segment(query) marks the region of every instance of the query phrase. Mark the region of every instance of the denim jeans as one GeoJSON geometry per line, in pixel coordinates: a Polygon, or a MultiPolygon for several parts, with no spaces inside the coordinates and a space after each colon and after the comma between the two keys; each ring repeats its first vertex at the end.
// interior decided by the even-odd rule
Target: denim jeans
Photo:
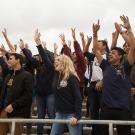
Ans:
{"type": "MultiPolygon", "coordinates": [[[[37,96],[36,100],[37,102],[37,107],[38,119],[44,119],[47,112],[48,118],[53,119],[55,118],[55,111],[54,100],[54,96],[52,93],[51,95],[45,96],[37,96]]],[[[44,124],[42,123],[38,123],[37,126],[37,134],[42,135],[43,133],[43,128],[44,124]]]]}
{"type": "MultiPolygon", "coordinates": [[[[63,132],[65,127],[65,124],[58,123],[54,123],[52,127],[51,134],[49,135],[62,135],[63,132]]],[[[82,128],[81,124],[73,125],[67,124],[67,126],[69,130],[70,135],[82,135],[82,128]]],[[[56,119],[68,119],[70,118],[75,114],[71,113],[58,113],[57,111],[56,116],[55,120],[56,119]]]]}
{"type": "MultiPolygon", "coordinates": [[[[96,82],[92,82],[90,85],[90,86],[88,90],[88,96],[89,100],[90,112],[91,119],[95,120],[99,120],[100,112],[101,105],[100,107],[101,99],[101,95],[102,93],[97,91],[95,88],[96,82]]],[[[92,125],[92,135],[100,135],[100,129],[99,125],[94,125],[96,124],[92,125]]]]}

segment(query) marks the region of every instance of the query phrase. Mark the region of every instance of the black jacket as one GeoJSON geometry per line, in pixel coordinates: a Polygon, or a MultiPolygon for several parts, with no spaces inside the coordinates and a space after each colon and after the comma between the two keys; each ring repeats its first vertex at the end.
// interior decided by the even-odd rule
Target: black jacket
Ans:
{"type": "MultiPolygon", "coordinates": [[[[43,63],[42,61],[42,63],[38,61],[30,55],[28,51],[26,51],[28,50],[24,48],[23,50],[22,50],[28,61],[31,65],[32,66],[35,68],[36,68],[37,72],[36,77],[35,90],[37,95],[40,96],[49,96],[47,95],[52,94],[51,84],[52,84],[53,73],[52,70],[51,71],[48,67],[48,65],[45,65],[44,58],[42,58],[43,63]]],[[[40,55],[44,54],[45,51],[48,55],[49,57],[50,55],[49,59],[50,61],[54,61],[53,60],[50,54],[51,54],[48,50],[44,50],[44,48],[42,51],[42,47],[37,47],[40,54],[40,55]]]]}
{"type": "Polygon", "coordinates": [[[8,114],[8,117],[16,117],[25,118],[30,117],[30,112],[32,100],[33,81],[33,79],[32,75],[23,69],[16,71],[14,76],[13,78],[13,82],[11,87],[10,88],[11,93],[9,97],[8,98],[6,103],[4,102],[6,97],[7,87],[7,85],[11,77],[12,75],[13,77],[13,72],[10,73],[5,79],[1,94],[0,105],[0,110],[2,110],[7,106],[10,104],[12,104],[13,108],[13,112],[8,114]]]}

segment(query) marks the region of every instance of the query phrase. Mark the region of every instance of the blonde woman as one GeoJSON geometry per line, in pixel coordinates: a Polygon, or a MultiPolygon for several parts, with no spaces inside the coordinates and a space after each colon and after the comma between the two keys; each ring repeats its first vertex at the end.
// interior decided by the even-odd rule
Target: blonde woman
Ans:
{"type": "MultiPolygon", "coordinates": [[[[54,77],[53,82],[52,88],[54,89],[55,98],[56,114],[56,119],[69,119],[71,123],[67,124],[70,134],[71,135],[81,135],[81,127],[77,122],[81,117],[81,95],[79,89],[79,83],[77,75],[74,68],[73,63],[69,57],[65,55],[60,55],[56,57],[54,63],[55,71],[57,71],[57,72],[54,77]]],[[[64,128],[64,124],[58,123],[54,123],[51,131],[51,135],[62,135],[64,128]]]]}
{"type": "MultiPolygon", "coordinates": [[[[37,31],[35,33],[34,39],[37,45],[38,50],[44,64],[47,69],[48,72],[53,73],[52,85],[52,89],[54,93],[55,97],[56,118],[57,119],[69,119],[69,124],[67,124],[70,134],[71,135],[82,135],[82,131],[81,126],[80,124],[77,124],[77,122],[81,117],[81,105],[82,103],[81,96],[79,88],[79,83],[77,75],[75,71],[74,66],[71,60],[68,56],[64,55],[60,55],[55,57],[54,62],[53,64],[48,55],[44,49],[43,50],[42,44],[40,38],[40,34],[37,29],[37,31]]],[[[58,123],[54,123],[52,127],[51,134],[52,135],[62,135],[64,128],[64,124],[58,123]]]]}

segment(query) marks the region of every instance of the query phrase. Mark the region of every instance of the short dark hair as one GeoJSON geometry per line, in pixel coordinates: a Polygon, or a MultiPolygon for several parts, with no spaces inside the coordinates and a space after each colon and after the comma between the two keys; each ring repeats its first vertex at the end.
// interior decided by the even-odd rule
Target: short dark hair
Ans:
{"type": "Polygon", "coordinates": [[[102,42],[103,46],[107,47],[106,48],[106,52],[109,53],[109,49],[107,40],[103,39],[105,40],[98,40],[98,42],[102,42]]]}
{"type": "Polygon", "coordinates": [[[122,48],[118,47],[115,47],[110,50],[115,50],[119,53],[118,54],[122,56],[121,60],[122,60],[125,54],[125,52],[122,48]]]}
{"type": "Polygon", "coordinates": [[[21,66],[23,65],[24,61],[23,56],[21,54],[15,53],[11,53],[10,56],[14,56],[17,61],[19,59],[21,66]]]}

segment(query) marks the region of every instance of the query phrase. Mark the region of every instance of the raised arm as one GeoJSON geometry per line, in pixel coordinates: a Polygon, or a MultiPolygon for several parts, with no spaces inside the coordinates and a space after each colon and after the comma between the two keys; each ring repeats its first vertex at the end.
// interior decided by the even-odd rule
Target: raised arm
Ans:
{"type": "Polygon", "coordinates": [[[21,39],[20,38],[19,46],[23,53],[26,57],[29,63],[31,63],[32,66],[36,68],[37,66],[38,68],[39,63],[36,59],[32,57],[32,56],[29,52],[27,48],[26,49],[25,44],[23,40],[21,39]]]}
{"type": "Polygon", "coordinates": [[[58,47],[56,43],[53,44],[54,50],[54,57],[58,56],[57,55],[57,51],[58,47]]]}
{"type": "Polygon", "coordinates": [[[79,44],[77,40],[76,39],[75,28],[71,28],[72,36],[74,43],[74,48],[77,58],[77,59],[81,61],[83,59],[84,59],[83,53],[79,44]]]}
{"type": "Polygon", "coordinates": [[[83,51],[82,51],[80,46],[77,40],[76,39],[75,32],[75,28],[71,28],[73,40],[74,40],[74,48],[77,59],[78,65],[79,63],[78,69],[80,67],[82,68],[78,70],[82,70],[83,74],[84,73],[86,69],[85,58],[83,54],[83,51]]]}
{"type": "Polygon", "coordinates": [[[2,30],[2,33],[6,41],[11,52],[15,52],[15,50],[14,46],[9,39],[7,34],[7,30],[5,28],[3,32],[2,30]]]}
{"type": "Polygon", "coordinates": [[[99,19],[97,23],[98,24],[93,24],[93,47],[94,53],[98,48],[98,32],[100,28],[99,19]]]}
{"type": "Polygon", "coordinates": [[[53,68],[53,64],[49,58],[48,55],[44,49],[43,50],[42,44],[40,38],[41,34],[38,32],[38,28],[35,32],[34,39],[36,43],[39,53],[40,54],[44,64],[48,71],[55,69],[53,68]]]}
{"type": "Polygon", "coordinates": [[[128,17],[123,15],[124,16],[120,16],[121,20],[123,23],[122,25],[121,25],[117,23],[115,23],[115,24],[117,28],[117,29],[125,41],[130,47],[129,54],[128,52],[127,58],[130,65],[133,65],[135,61],[134,55],[135,51],[135,40],[134,35],[132,31],[131,24],[130,26],[129,18],[128,17]],[[122,31],[122,27],[123,27],[127,30],[126,31],[122,31]]]}
{"type": "Polygon", "coordinates": [[[90,36],[91,37],[87,36],[87,41],[86,45],[84,49],[84,53],[89,51],[90,43],[91,45],[92,37],[90,36]]]}
{"type": "Polygon", "coordinates": [[[112,33],[112,40],[111,49],[117,46],[117,42],[119,35],[119,33],[116,29],[116,31],[112,33]]]}
{"type": "Polygon", "coordinates": [[[100,28],[99,19],[97,23],[98,24],[93,24],[93,48],[95,55],[98,60],[98,61],[100,65],[103,59],[101,52],[98,50],[98,32],[100,28]]]}
{"type": "Polygon", "coordinates": [[[60,36],[59,36],[61,40],[61,42],[63,46],[63,53],[72,59],[71,53],[71,49],[67,46],[65,39],[65,35],[64,34],[60,34],[60,36]]]}
{"type": "Polygon", "coordinates": [[[81,41],[82,41],[83,52],[84,52],[86,45],[85,36],[84,38],[84,33],[82,32],[80,32],[81,41]]]}

